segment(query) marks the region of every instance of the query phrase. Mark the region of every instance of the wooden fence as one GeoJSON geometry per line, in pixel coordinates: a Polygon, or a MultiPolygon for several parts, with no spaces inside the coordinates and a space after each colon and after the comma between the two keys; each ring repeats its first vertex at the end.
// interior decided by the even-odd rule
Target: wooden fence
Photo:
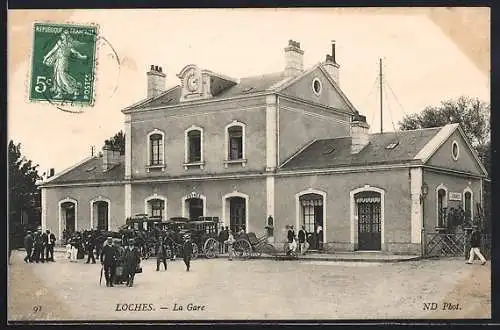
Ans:
{"type": "MultiPolygon", "coordinates": [[[[425,257],[452,257],[463,256],[466,260],[469,256],[470,248],[470,238],[471,232],[467,231],[456,233],[431,232],[423,230],[422,235],[422,255],[425,257]]],[[[485,258],[490,259],[491,255],[491,234],[483,234],[482,237],[480,249],[485,258]]]]}

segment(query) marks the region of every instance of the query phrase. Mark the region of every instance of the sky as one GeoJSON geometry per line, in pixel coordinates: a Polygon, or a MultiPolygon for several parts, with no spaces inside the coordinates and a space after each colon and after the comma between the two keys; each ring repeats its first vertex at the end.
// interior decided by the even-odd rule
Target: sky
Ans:
{"type": "Polygon", "coordinates": [[[30,16],[9,12],[8,58],[16,50],[16,60],[8,60],[8,138],[22,144],[22,153],[40,166],[40,174],[52,166],[57,173],[89,156],[92,145],[100,150],[105,140],[124,128],[124,116],[121,109],[144,98],[146,94],[146,74],[151,64],[162,66],[167,75],[166,88],[177,85],[179,81],[177,75],[185,65],[191,64],[235,78],[281,71],[284,67],[284,51],[289,39],[299,41],[304,52],[304,65],[306,69],[322,61],[331,49],[331,40],[336,40],[336,58],[340,66],[340,86],[351,101],[367,119],[373,133],[380,129],[379,92],[375,84],[379,71],[379,58],[383,58],[383,74],[386,82],[383,121],[384,131],[392,131],[405,114],[417,113],[429,105],[438,105],[441,101],[465,95],[479,98],[489,103],[489,76],[479,70],[469,58],[425,15],[408,8],[406,14],[401,11],[379,13],[375,11],[317,9],[277,9],[111,10],[75,10],[68,12],[42,11],[30,16]],[[98,44],[96,75],[96,100],[94,105],[77,114],[60,111],[52,105],[29,102],[28,95],[33,20],[25,17],[33,17],[38,21],[92,23],[99,25],[99,34],[104,37],[98,44]],[[119,57],[119,65],[113,49],[119,57]]]}

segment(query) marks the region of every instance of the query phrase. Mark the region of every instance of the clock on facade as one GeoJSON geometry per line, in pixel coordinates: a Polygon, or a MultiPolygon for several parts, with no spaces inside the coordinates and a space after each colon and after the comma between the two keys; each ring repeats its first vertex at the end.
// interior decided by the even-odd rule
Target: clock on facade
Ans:
{"type": "Polygon", "coordinates": [[[191,71],[187,73],[185,81],[186,83],[186,87],[190,92],[194,92],[198,90],[199,89],[200,81],[199,77],[198,76],[194,70],[191,71]]]}

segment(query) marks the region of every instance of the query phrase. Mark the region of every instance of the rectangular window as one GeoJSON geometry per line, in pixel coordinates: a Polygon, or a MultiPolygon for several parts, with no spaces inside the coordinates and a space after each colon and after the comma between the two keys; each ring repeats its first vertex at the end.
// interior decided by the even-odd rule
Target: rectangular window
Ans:
{"type": "Polygon", "coordinates": [[[201,132],[197,130],[193,130],[188,133],[188,140],[189,138],[188,146],[189,150],[188,157],[189,155],[188,162],[192,163],[195,162],[200,162],[201,160],[201,132]]]}
{"type": "Polygon", "coordinates": [[[163,218],[163,201],[161,200],[155,200],[150,202],[151,204],[151,216],[154,217],[159,217],[163,218]]]}
{"type": "Polygon", "coordinates": [[[228,129],[229,137],[229,160],[235,160],[242,159],[243,157],[243,143],[242,128],[238,126],[234,127],[232,127],[228,129]]]}
{"type": "Polygon", "coordinates": [[[315,206],[311,204],[312,205],[304,205],[303,208],[303,213],[304,221],[303,221],[306,231],[311,233],[315,232],[315,206]]]}
{"type": "Polygon", "coordinates": [[[151,154],[150,165],[162,165],[163,163],[163,143],[161,135],[153,135],[150,140],[151,146],[151,154]]]}

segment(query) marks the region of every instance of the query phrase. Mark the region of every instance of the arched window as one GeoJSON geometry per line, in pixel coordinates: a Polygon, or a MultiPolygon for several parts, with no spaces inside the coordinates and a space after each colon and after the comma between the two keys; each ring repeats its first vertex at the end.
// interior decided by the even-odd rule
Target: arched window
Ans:
{"type": "Polygon", "coordinates": [[[447,199],[447,188],[441,185],[437,188],[437,226],[438,228],[442,228],[446,227],[446,221],[447,199]]]}
{"type": "Polygon", "coordinates": [[[204,162],[203,153],[203,129],[200,127],[193,126],[185,131],[185,165],[195,165],[199,166],[204,162]]]}
{"type": "Polygon", "coordinates": [[[465,214],[465,220],[471,223],[473,219],[473,194],[471,189],[467,187],[464,191],[463,196],[463,207],[465,214]]]}
{"type": "Polygon", "coordinates": [[[155,195],[148,197],[145,201],[145,213],[149,215],[147,216],[153,217],[157,217],[162,219],[166,219],[167,217],[167,202],[166,198],[163,197],[156,194],[155,195]]]}
{"type": "Polygon", "coordinates": [[[225,162],[226,166],[231,163],[240,163],[244,165],[246,161],[245,148],[245,131],[246,125],[242,123],[235,120],[226,126],[225,131],[225,147],[226,151],[225,162]]]}
{"type": "Polygon", "coordinates": [[[148,156],[148,172],[150,168],[159,168],[163,169],[165,165],[164,150],[164,133],[158,129],[154,129],[153,131],[148,134],[147,146],[148,156]]]}
{"type": "Polygon", "coordinates": [[[154,134],[150,136],[151,151],[150,156],[151,156],[150,161],[150,165],[161,165],[163,162],[163,147],[163,139],[161,135],[159,134],[154,134]]]}

